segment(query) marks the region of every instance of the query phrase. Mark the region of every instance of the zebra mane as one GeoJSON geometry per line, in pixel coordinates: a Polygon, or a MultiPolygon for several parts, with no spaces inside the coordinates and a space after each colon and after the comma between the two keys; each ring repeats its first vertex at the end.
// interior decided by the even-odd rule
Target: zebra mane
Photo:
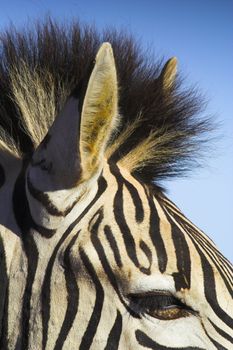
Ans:
{"type": "Polygon", "coordinates": [[[117,69],[119,88],[119,104],[120,122],[107,147],[106,156],[111,162],[118,162],[128,169],[144,183],[148,183],[175,176],[182,176],[193,167],[200,158],[200,151],[205,143],[212,127],[209,119],[200,116],[204,102],[195,89],[183,89],[182,84],[182,78],[176,77],[175,81],[166,93],[162,87],[160,75],[162,70],[163,60],[155,62],[142,49],[132,36],[111,29],[100,34],[94,27],[80,25],[77,21],[65,26],[49,19],[42,23],[36,23],[32,27],[19,30],[12,27],[0,34],[0,139],[0,147],[6,149],[20,157],[31,154],[43,139],[52,123],[55,115],[59,112],[68,96],[76,89],[82,94],[85,89],[98,48],[102,42],[107,41],[112,44],[117,69]]]}

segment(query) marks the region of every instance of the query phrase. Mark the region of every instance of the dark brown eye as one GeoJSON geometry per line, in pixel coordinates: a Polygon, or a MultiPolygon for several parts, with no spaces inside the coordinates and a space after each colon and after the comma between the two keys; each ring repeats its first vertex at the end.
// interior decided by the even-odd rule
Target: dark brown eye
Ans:
{"type": "Polygon", "coordinates": [[[192,309],[183,303],[172,295],[161,292],[151,292],[143,294],[132,294],[128,295],[130,302],[130,307],[137,313],[142,316],[145,315],[149,315],[156,318],[164,320],[173,320],[178,318],[190,316],[190,315],[196,313],[192,309]]]}

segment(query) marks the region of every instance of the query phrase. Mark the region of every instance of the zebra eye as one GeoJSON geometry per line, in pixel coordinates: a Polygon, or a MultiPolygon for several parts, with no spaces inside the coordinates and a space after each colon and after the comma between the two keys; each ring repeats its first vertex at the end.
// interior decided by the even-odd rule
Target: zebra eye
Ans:
{"type": "Polygon", "coordinates": [[[172,295],[171,294],[167,294],[163,292],[150,292],[143,294],[130,294],[128,295],[130,302],[130,306],[139,316],[148,315],[163,320],[172,320],[180,318],[189,316],[195,313],[193,310],[172,295]]]}

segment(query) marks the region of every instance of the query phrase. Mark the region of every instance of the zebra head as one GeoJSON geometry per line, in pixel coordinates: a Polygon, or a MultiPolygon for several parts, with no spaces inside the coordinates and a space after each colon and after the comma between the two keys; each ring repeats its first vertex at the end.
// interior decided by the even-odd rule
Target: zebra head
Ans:
{"type": "MultiPolygon", "coordinates": [[[[69,98],[42,141],[32,155],[20,163],[12,192],[15,221],[14,234],[18,236],[11,265],[7,269],[7,254],[3,255],[1,275],[3,282],[9,281],[5,294],[5,310],[0,309],[2,322],[1,349],[79,349],[83,350],[122,349],[200,349],[233,349],[232,267],[217,249],[210,239],[194,226],[164,194],[159,188],[152,184],[143,183],[133,172],[138,163],[143,170],[144,162],[151,163],[156,145],[155,134],[149,135],[146,141],[135,145],[127,154],[116,160],[115,150],[120,148],[124,139],[133,132],[130,125],[126,125],[121,135],[113,139],[122,121],[118,108],[118,92],[117,75],[111,45],[105,42],[99,50],[88,82],[75,90],[69,98]]],[[[176,75],[176,59],[170,59],[158,77],[163,94],[168,94],[176,75]]],[[[9,165],[10,152],[5,152],[9,165]]]]}

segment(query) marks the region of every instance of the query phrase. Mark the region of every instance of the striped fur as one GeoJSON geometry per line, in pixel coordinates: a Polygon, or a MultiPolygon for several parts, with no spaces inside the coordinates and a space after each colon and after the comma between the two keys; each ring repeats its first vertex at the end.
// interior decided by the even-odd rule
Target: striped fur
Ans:
{"type": "MultiPolygon", "coordinates": [[[[137,123],[141,127],[140,116],[126,127],[121,140],[118,107],[118,86],[114,59],[110,44],[105,43],[99,48],[90,78],[84,85],[86,89],[75,89],[48,130],[42,141],[42,133],[36,143],[36,149],[29,148],[27,152],[14,152],[9,136],[0,151],[0,349],[9,350],[71,350],[75,349],[88,350],[133,350],[137,349],[174,350],[233,350],[233,272],[231,264],[224,258],[209,238],[191,223],[157,186],[134,173],[138,156],[138,166],[147,169],[154,158],[142,153],[142,149],[147,141],[149,150],[155,151],[157,133],[153,128],[148,137],[130,147],[118,157],[114,156],[138,128],[137,123]]],[[[169,91],[174,81],[176,67],[174,58],[164,68],[160,76],[160,89],[171,97],[169,91]]],[[[32,94],[23,98],[30,105],[32,96],[40,99],[33,89],[32,94]]],[[[21,81],[27,80],[27,74],[23,70],[21,81]]],[[[30,93],[27,84],[24,91],[30,93]]],[[[164,139],[172,135],[164,133],[164,139]]]]}
{"type": "MultiPolygon", "coordinates": [[[[79,216],[71,217],[69,225],[59,228],[51,238],[31,228],[22,239],[22,243],[15,241],[15,258],[12,257],[9,285],[6,293],[1,348],[14,350],[18,341],[18,349],[130,349],[232,349],[232,268],[228,261],[220,254],[214,244],[183,215],[176,206],[160,193],[156,193],[140,183],[126,171],[115,166],[106,165],[95,192],[79,216]],[[140,313],[140,309],[131,303],[128,296],[133,293],[150,293],[157,290],[170,292],[194,310],[183,317],[168,321],[159,319],[140,313]]],[[[20,180],[14,189],[15,216],[20,228],[25,232],[25,222],[22,218],[22,210],[17,201],[22,204],[23,196],[20,180]]],[[[2,264],[1,279],[8,274],[2,264]]]]}

